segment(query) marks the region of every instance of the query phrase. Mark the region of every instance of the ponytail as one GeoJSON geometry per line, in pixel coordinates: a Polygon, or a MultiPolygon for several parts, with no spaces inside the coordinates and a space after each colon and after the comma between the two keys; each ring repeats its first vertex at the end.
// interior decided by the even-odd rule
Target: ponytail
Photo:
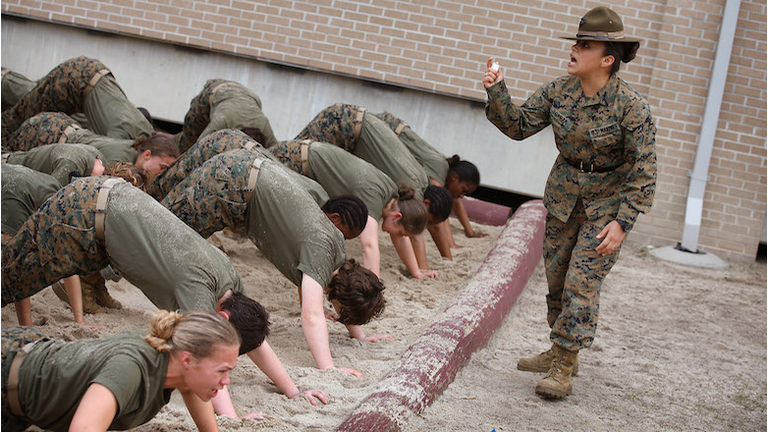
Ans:
{"type": "Polygon", "coordinates": [[[160,310],[152,317],[150,333],[144,338],[146,342],[160,353],[176,353],[184,351],[190,352],[194,357],[200,359],[209,357],[214,351],[214,347],[218,344],[240,346],[240,339],[234,327],[223,317],[214,312],[190,312],[183,314],[160,310]]]}
{"type": "Polygon", "coordinates": [[[427,220],[427,211],[424,203],[415,198],[415,192],[413,188],[405,185],[400,185],[398,192],[398,196],[396,204],[398,211],[403,215],[399,222],[407,232],[413,234],[419,234],[424,230],[427,220]]]}
{"type": "Polygon", "coordinates": [[[121,162],[116,162],[105,167],[104,174],[105,175],[122,178],[136,187],[146,192],[147,187],[154,177],[150,172],[145,169],[129,163],[121,162]]]}
{"type": "Polygon", "coordinates": [[[133,146],[139,154],[149,149],[153,156],[168,156],[178,158],[180,154],[178,146],[171,135],[154,131],[150,137],[143,136],[143,135],[134,140],[133,146]]]}

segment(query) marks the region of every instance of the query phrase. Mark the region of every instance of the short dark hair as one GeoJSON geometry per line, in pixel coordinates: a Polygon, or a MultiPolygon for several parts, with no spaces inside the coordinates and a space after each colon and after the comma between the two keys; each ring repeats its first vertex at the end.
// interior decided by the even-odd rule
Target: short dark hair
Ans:
{"type": "Polygon", "coordinates": [[[442,222],[448,218],[451,212],[453,204],[453,197],[448,189],[439,186],[429,185],[424,192],[424,198],[429,199],[430,203],[428,207],[428,212],[433,215],[433,222],[438,223],[442,222]]]}
{"type": "Polygon", "coordinates": [[[360,232],[364,229],[367,222],[368,214],[367,207],[363,201],[357,197],[352,195],[342,195],[329,199],[322,207],[323,212],[328,214],[335,213],[339,214],[342,223],[348,227],[353,231],[360,232]]]}
{"type": "Polygon", "coordinates": [[[384,284],[374,273],[358,264],[351,258],[345,262],[330,282],[329,287],[328,300],[338,300],[341,306],[338,321],[347,325],[362,325],[367,323],[372,319],[381,314],[384,309],[386,302],[383,295],[384,284]]]}
{"type": "Polygon", "coordinates": [[[235,328],[240,336],[241,342],[239,353],[241,355],[251,351],[259,347],[264,341],[269,333],[269,314],[263,306],[258,302],[239,292],[232,292],[230,297],[223,301],[221,305],[221,310],[226,311],[229,315],[229,321],[235,328]]]}

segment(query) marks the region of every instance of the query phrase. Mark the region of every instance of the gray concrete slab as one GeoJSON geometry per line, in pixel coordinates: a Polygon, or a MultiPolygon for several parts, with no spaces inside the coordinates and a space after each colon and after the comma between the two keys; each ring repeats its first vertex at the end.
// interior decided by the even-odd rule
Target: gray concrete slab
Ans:
{"type": "Polygon", "coordinates": [[[689,266],[711,268],[726,268],[730,265],[720,258],[710,253],[703,252],[695,253],[687,252],[676,249],[674,246],[663,246],[665,247],[654,248],[650,250],[651,255],[659,259],[689,266]]]}

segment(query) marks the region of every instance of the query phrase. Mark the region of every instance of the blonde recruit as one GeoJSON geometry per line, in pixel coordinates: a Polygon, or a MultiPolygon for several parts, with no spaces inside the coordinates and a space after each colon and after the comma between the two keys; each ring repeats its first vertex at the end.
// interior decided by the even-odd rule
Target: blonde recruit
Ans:
{"type": "Polygon", "coordinates": [[[144,338],[156,351],[163,353],[176,353],[186,351],[190,353],[196,358],[200,359],[209,357],[213,353],[215,345],[220,344],[228,346],[240,346],[240,337],[234,328],[225,318],[214,312],[203,312],[199,311],[182,314],[160,310],[152,317],[150,333],[144,338]]]}

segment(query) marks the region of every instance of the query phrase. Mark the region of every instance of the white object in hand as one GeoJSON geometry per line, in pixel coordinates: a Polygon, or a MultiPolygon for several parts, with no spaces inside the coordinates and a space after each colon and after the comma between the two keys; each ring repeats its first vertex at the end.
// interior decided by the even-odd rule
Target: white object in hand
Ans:
{"type": "Polygon", "coordinates": [[[499,70],[500,66],[498,62],[494,62],[491,67],[491,70],[495,72],[497,72],[499,70]]]}

